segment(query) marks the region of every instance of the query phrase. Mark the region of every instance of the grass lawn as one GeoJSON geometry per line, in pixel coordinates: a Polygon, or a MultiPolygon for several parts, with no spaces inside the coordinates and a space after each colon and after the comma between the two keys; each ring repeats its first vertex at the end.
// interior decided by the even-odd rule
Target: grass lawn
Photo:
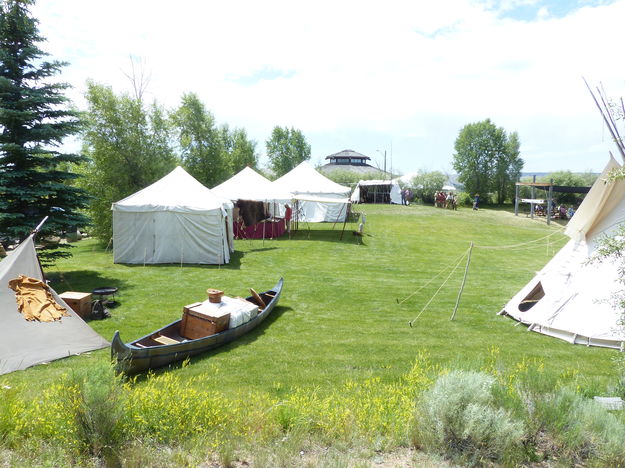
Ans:
{"type": "MultiPolygon", "coordinates": [[[[544,361],[545,373],[556,375],[573,368],[593,386],[600,388],[613,381],[612,350],[576,346],[526,330],[512,320],[495,314],[566,241],[565,235],[557,234],[530,247],[487,249],[483,246],[512,246],[546,236],[563,228],[500,210],[462,208],[455,212],[418,205],[404,206],[363,205],[356,208],[367,215],[364,238],[351,235],[355,225],[349,225],[343,240],[339,240],[341,226],[304,224],[292,239],[236,241],[232,262],[225,266],[162,265],[154,266],[113,265],[112,255],[91,239],[77,243],[73,257],[46,272],[58,293],[66,290],[87,291],[99,286],[113,285],[119,287],[119,306],[113,309],[111,319],[90,322],[91,326],[109,341],[116,329],[127,342],[180,317],[184,305],[204,299],[207,287],[221,288],[229,295],[246,295],[248,286],[260,291],[271,287],[281,275],[286,280],[281,301],[271,317],[250,334],[236,342],[193,359],[188,367],[176,366],[174,372],[184,378],[203,373],[218,374],[219,378],[207,383],[230,395],[252,391],[269,392],[273,397],[297,388],[333,389],[348,381],[362,381],[374,376],[390,383],[408,371],[418,353],[426,349],[434,363],[477,370],[490,354],[491,347],[498,349],[501,365],[511,365],[526,357],[544,361]],[[471,242],[475,242],[469,273],[456,320],[450,320],[464,269],[464,262],[425,310],[421,310],[446,278],[446,272],[404,303],[399,303],[461,257],[471,242]],[[411,329],[407,323],[418,316],[411,329]]],[[[59,375],[109,359],[109,348],[83,356],[73,357],[1,377],[6,384],[27,382],[34,392],[59,375]]]]}

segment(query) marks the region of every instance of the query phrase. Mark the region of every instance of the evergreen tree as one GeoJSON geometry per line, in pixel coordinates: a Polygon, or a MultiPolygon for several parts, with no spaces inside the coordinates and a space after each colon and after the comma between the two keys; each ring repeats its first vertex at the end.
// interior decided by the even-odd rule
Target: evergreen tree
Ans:
{"type": "MultiPolygon", "coordinates": [[[[64,138],[78,132],[80,123],[78,113],[69,107],[69,100],[63,95],[70,85],[63,83],[54,83],[52,79],[67,64],[57,61],[46,61],[47,54],[36,45],[44,40],[39,34],[36,19],[31,16],[29,9],[33,2],[29,0],[0,0],[0,194],[0,236],[6,240],[23,239],[47,215],[51,217],[43,227],[42,235],[59,232],[85,225],[89,220],[78,211],[88,203],[88,194],[72,183],[77,176],[67,170],[68,163],[82,162],[83,156],[62,153],[59,149],[64,138]]],[[[54,247],[42,254],[43,261],[52,261],[56,258],[70,255],[67,250],[54,247]]]]}

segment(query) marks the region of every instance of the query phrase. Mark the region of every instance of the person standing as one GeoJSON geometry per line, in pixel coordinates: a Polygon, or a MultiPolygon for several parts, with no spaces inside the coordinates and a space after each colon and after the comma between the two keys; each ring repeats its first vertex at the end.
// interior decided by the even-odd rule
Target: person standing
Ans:
{"type": "Polygon", "coordinates": [[[479,195],[479,193],[476,193],[474,199],[473,210],[478,210],[479,200],[480,200],[479,195]]]}

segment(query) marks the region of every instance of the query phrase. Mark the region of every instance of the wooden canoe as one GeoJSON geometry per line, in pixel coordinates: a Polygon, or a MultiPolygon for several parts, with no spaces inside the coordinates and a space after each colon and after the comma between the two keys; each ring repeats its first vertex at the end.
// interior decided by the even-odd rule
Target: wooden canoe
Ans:
{"type": "MultiPolygon", "coordinates": [[[[260,308],[257,316],[249,321],[237,327],[228,329],[219,333],[196,339],[184,339],[180,334],[181,319],[175,321],[164,327],[127,344],[121,340],[119,331],[115,332],[111,345],[112,358],[116,362],[117,370],[127,374],[134,374],[173,363],[218,347],[233,341],[255,328],[270,314],[278,302],[280,297],[283,285],[282,277],[272,289],[258,294],[265,304],[265,308],[260,308]]],[[[257,305],[257,300],[251,295],[245,299],[257,305]]]]}

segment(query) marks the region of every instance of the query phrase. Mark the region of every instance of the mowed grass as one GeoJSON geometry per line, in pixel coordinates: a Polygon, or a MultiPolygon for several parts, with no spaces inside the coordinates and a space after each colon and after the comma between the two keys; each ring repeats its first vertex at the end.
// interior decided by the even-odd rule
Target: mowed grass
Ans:
{"type": "MultiPolygon", "coordinates": [[[[365,236],[360,238],[351,233],[358,225],[349,224],[341,241],[341,224],[302,224],[292,239],[236,241],[232,262],[225,266],[166,265],[152,266],[114,264],[112,255],[91,239],[77,243],[72,259],[60,262],[47,272],[56,291],[88,291],[99,286],[117,285],[119,306],[113,309],[111,319],[89,322],[92,327],[109,341],[116,329],[127,342],[181,317],[183,305],[204,299],[207,287],[223,289],[228,295],[247,295],[249,286],[259,291],[272,287],[281,275],[286,281],[279,306],[259,328],[232,344],[193,359],[188,366],[175,366],[157,372],[174,372],[182,378],[208,373],[219,377],[192,385],[212,385],[225,394],[233,395],[262,392],[278,397],[296,388],[331,391],[348,381],[361,382],[374,376],[390,383],[409,371],[419,351],[427,351],[434,364],[477,370],[489,357],[492,346],[498,349],[501,366],[512,365],[525,357],[543,362],[546,374],[556,376],[575,369],[592,387],[603,388],[616,380],[611,350],[576,346],[532,332],[508,318],[496,315],[506,302],[538,271],[567,240],[559,226],[498,210],[462,208],[455,212],[420,205],[404,206],[363,205],[355,208],[366,215],[365,236]],[[472,241],[475,245],[466,284],[455,321],[450,321],[466,262],[462,262],[424,311],[424,307],[449,275],[444,273],[402,304],[398,304],[461,258],[472,241]],[[541,238],[554,233],[550,238],[525,246],[511,247],[541,238]]],[[[26,383],[34,393],[62,374],[92,366],[97,361],[109,361],[109,348],[3,376],[4,383],[26,383]]]]}

